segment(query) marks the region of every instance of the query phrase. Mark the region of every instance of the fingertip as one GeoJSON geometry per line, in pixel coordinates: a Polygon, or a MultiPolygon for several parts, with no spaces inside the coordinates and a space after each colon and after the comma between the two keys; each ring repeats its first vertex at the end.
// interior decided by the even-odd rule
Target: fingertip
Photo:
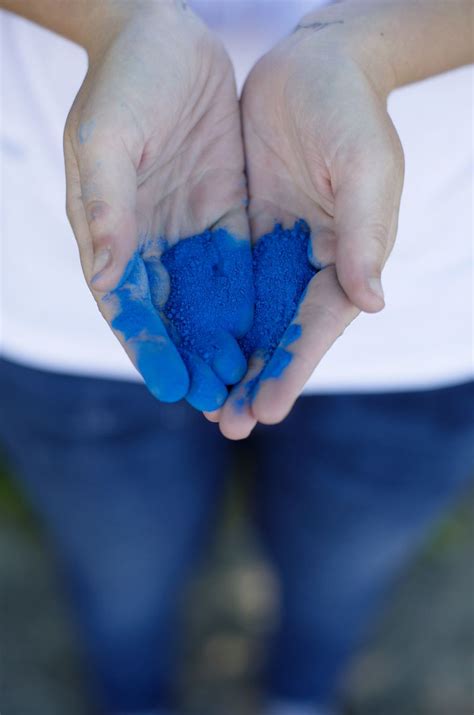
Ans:
{"type": "Polygon", "coordinates": [[[121,280],[123,273],[123,268],[111,267],[93,276],[90,282],[91,289],[97,293],[107,293],[116,289],[121,280]]]}
{"type": "Polygon", "coordinates": [[[220,409],[212,411],[208,412],[209,411],[203,411],[203,415],[209,422],[214,423],[218,423],[220,419],[221,411],[221,409],[220,409]]]}
{"type": "Polygon", "coordinates": [[[263,366],[261,358],[253,357],[250,361],[249,371],[246,377],[243,381],[233,388],[222,410],[219,422],[221,433],[227,438],[235,441],[245,439],[249,436],[257,424],[257,420],[251,410],[251,401],[255,390],[258,386],[258,378],[263,366]]]}
{"type": "Polygon", "coordinates": [[[372,304],[375,306],[376,313],[385,307],[385,298],[381,278],[380,276],[375,276],[367,278],[367,285],[370,292],[372,304]]]}
{"type": "Polygon", "coordinates": [[[225,422],[220,424],[220,430],[222,435],[226,438],[232,441],[240,441],[248,438],[257,424],[257,420],[253,420],[251,424],[247,424],[245,427],[241,424],[239,425],[235,424],[233,425],[225,422]]]}
{"type": "Polygon", "coordinates": [[[178,352],[168,338],[164,338],[140,344],[137,350],[137,367],[144,380],[149,391],[160,401],[170,403],[176,402],[182,399],[187,395],[189,388],[189,376],[185,366],[178,352]]]}
{"type": "Polygon", "coordinates": [[[385,301],[383,289],[380,276],[373,273],[372,275],[365,270],[339,264],[337,267],[337,274],[339,282],[347,297],[355,307],[363,311],[369,313],[375,313],[381,311],[385,306],[385,301]]]}
{"type": "Polygon", "coordinates": [[[228,392],[224,383],[219,379],[211,368],[200,358],[196,355],[188,355],[186,359],[190,373],[190,387],[186,396],[188,403],[196,409],[202,412],[208,413],[212,413],[219,409],[223,405],[227,398],[228,392]]]}
{"type": "Polygon", "coordinates": [[[121,208],[112,208],[107,202],[94,200],[85,206],[85,210],[93,252],[93,263],[91,269],[91,285],[95,290],[102,291],[112,290],[121,281],[130,261],[137,249],[137,222],[134,210],[121,208]]]}
{"type": "Polygon", "coordinates": [[[265,398],[265,393],[262,391],[255,399],[251,407],[252,413],[257,421],[268,426],[275,425],[283,421],[288,415],[291,410],[294,403],[289,404],[285,403],[279,403],[265,398]]]}
{"type": "Polygon", "coordinates": [[[239,382],[243,377],[247,369],[247,362],[243,353],[239,345],[233,336],[227,333],[221,335],[216,340],[216,352],[212,362],[212,366],[218,377],[227,385],[233,385],[239,382]]]}
{"type": "Polygon", "coordinates": [[[123,247],[119,250],[110,246],[106,248],[100,249],[95,253],[90,284],[92,290],[104,293],[114,291],[125,284],[141,259],[137,250],[130,252],[123,247]]]}
{"type": "Polygon", "coordinates": [[[222,412],[219,424],[220,430],[224,437],[233,441],[238,441],[248,438],[257,424],[257,421],[251,411],[248,403],[242,405],[239,400],[236,400],[231,396],[227,402],[225,408],[222,412]]]}

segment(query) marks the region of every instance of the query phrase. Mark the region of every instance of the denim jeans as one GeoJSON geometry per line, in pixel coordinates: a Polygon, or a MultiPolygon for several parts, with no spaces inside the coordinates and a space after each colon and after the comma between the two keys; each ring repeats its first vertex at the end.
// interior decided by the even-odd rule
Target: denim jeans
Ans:
{"type": "Polygon", "coordinates": [[[214,426],[186,404],[162,405],[139,384],[49,373],[0,360],[0,441],[26,494],[52,539],[71,594],[91,670],[107,714],[172,706],[172,685],[179,655],[176,648],[180,595],[211,534],[234,458],[243,447],[253,462],[255,474],[253,517],[282,587],[281,620],[270,644],[265,687],[269,699],[291,703],[332,705],[342,676],[400,571],[436,522],[463,493],[474,473],[474,383],[427,391],[379,394],[343,394],[302,397],[284,423],[271,427],[259,426],[245,444],[226,441],[214,426]]]}

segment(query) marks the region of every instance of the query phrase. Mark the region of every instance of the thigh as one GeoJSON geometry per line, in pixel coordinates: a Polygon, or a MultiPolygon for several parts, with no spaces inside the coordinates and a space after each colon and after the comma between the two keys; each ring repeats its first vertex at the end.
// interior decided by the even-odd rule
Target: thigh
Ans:
{"type": "Polygon", "coordinates": [[[185,404],[161,405],[139,384],[60,375],[27,368],[0,361],[0,440],[12,462],[16,476],[53,539],[68,568],[82,579],[81,588],[91,591],[91,597],[98,598],[115,587],[114,602],[107,607],[124,608],[130,601],[127,586],[141,592],[144,599],[156,599],[156,591],[170,587],[196,553],[208,530],[225,478],[229,455],[227,443],[203,417],[185,404]]]}
{"type": "Polygon", "coordinates": [[[474,474],[474,382],[466,385],[430,391],[393,394],[317,396],[302,398],[286,421],[277,427],[261,428],[257,433],[254,444],[258,465],[257,494],[258,512],[268,537],[280,549],[292,549],[293,539],[299,539],[307,552],[317,548],[317,540],[321,539],[320,548],[323,552],[328,543],[348,551],[356,549],[357,541],[368,546],[376,535],[371,551],[376,552],[377,542],[382,541],[384,549],[397,552],[404,541],[448,507],[471,481],[474,474]],[[342,536],[349,531],[358,533],[357,540],[350,543],[342,536]]]}
{"type": "MultiPolygon", "coordinates": [[[[307,679],[314,681],[316,670],[310,654],[319,653],[320,688],[322,693],[362,633],[389,584],[434,523],[459,497],[471,482],[474,471],[474,384],[437,390],[399,394],[318,396],[302,398],[286,421],[279,426],[258,429],[253,442],[259,467],[256,483],[257,514],[265,543],[281,577],[283,606],[282,626],[288,637],[283,641],[289,658],[299,662],[297,653],[291,654],[291,642],[306,649],[307,679]]],[[[286,661],[279,670],[280,680],[292,667],[286,661]]],[[[300,666],[299,681],[304,681],[300,666]]]]}

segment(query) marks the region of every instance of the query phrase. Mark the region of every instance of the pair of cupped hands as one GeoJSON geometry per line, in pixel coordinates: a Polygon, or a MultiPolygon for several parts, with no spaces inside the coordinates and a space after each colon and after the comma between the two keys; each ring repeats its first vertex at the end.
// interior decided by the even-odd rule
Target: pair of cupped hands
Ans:
{"type": "MultiPolygon", "coordinates": [[[[78,242],[85,277],[101,312],[139,370],[139,351],[147,353],[141,372],[157,399],[173,401],[186,397],[192,383],[177,346],[171,340],[162,308],[169,294],[169,277],[160,259],[163,248],[207,229],[223,228],[242,241],[255,242],[278,222],[287,228],[303,217],[312,231],[309,258],[319,270],[309,283],[297,313],[301,336],[288,347],[293,359],[279,379],[265,381],[250,398],[246,387],[263,369],[260,353],[250,357],[247,374],[231,389],[225,403],[204,414],[220,424],[222,434],[235,440],[248,436],[258,421],[271,425],[284,419],[319,361],[360,311],[377,312],[385,306],[380,275],[395,238],[403,175],[403,152],[386,109],[390,72],[370,76],[356,30],[339,15],[338,5],[303,18],[298,27],[257,63],[247,80],[239,103],[232,65],[222,44],[183,1],[141,5],[90,40],[88,73],[68,117],[65,134],[68,215],[78,242]],[[133,329],[126,334],[116,321],[120,307],[117,295],[125,288],[129,296],[127,322],[133,329]]],[[[236,312],[235,330],[229,330],[233,341],[251,327],[253,294],[236,312]],[[248,326],[238,318],[247,311],[248,326]]]]}

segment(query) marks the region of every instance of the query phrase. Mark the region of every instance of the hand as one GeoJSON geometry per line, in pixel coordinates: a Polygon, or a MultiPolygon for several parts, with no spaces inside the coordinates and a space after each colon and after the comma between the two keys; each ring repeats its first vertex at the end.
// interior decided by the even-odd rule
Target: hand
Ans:
{"type": "MultiPolygon", "coordinates": [[[[154,395],[163,401],[176,401],[185,396],[199,409],[216,409],[227,398],[226,384],[240,380],[242,360],[235,338],[244,333],[251,324],[253,303],[248,225],[245,206],[246,190],[239,110],[232,68],[226,52],[184,2],[165,2],[120,4],[120,17],[109,20],[107,32],[96,32],[89,51],[90,67],[67,120],[64,139],[67,185],[67,210],[78,244],[85,277],[101,311],[154,395]],[[216,351],[205,360],[201,355],[180,354],[180,334],[168,321],[163,308],[170,294],[170,279],[161,259],[164,252],[183,238],[211,228],[224,228],[238,238],[235,260],[245,267],[244,284],[251,286],[242,295],[230,297],[233,307],[224,326],[216,326],[218,346],[232,355],[227,361],[216,358],[216,351]],[[172,331],[177,345],[168,336],[172,331]]],[[[232,272],[234,257],[230,257],[225,269],[232,272]]],[[[202,285],[203,296],[209,287],[202,285]]]]}
{"type": "MultiPolygon", "coordinates": [[[[258,382],[264,366],[257,350],[244,381],[234,389],[222,410],[209,418],[219,421],[223,434],[234,439],[246,437],[258,421],[267,424],[277,423],[287,415],[306,382],[325,353],[360,311],[375,312],[384,307],[381,273],[395,240],[404,169],[402,147],[386,109],[389,86],[379,82],[369,73],[354,37],[331,8],[326,19],[308,18],[288,37],[258,63],[247,80],[241,100],[250,202],[249,211],[252,237],[257,240],[278,222],[289,228],[301,217],[308,223],[312,233],[309,259],[320,271],[312,278],[294,319],[301,328],[290,330],[292,336],[300,334],[293,342],[283,339],[282,345],[290,354],[287,367],[277,378],[274,371],[267,369],[258,382]]],[[[373,61],[383,65],[382,56],[376,55],[373,61]]],[[[386,67],[382,77],[392,78],[386,67]]]]}

